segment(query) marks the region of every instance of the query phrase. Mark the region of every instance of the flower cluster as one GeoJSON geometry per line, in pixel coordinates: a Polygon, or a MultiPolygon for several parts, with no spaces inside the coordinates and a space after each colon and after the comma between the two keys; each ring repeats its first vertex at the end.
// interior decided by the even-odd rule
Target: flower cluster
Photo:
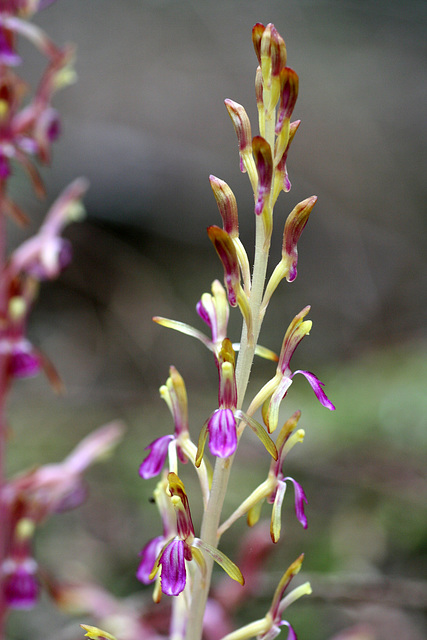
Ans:
{"type": "Polygon", "coordinates": [[[87,489],[82,477],[87,468],[114,448],[122,436],[123,428],[120,423],[111,423],[95,431],[80,442],[77,446],[61,463],[45,465],[25,472],[9,480],[2,488],[2,509],[6,517],[3,523],[5,540],[5,556],[0,567],[0,575],[3,586],[3,596],[8,607],[15,609],[28,609],[33,607],[37,600],[39,592],[39,568],[33,553],[33,538],[37,527],[53,514],[63,512],[79,506],[86,497],[87,489]]]}
{"type": "MultiPolygon", "coordinates": [[[[153,319],[157,323],[195,338],[212,352],[218,373],[218,403],[199,431],[197,448],[191,438],[184,381],[173,366],[161,394],[171,409],[175,433],[157,438],[146,448],[150,451],[140,466],[140,475],[146,479],[161,473],[168,459],[168,473],[164,473],[155,491],[155,498],[163,524],[163,535],[153,539],[143,549],[137,575],[146,585],[156,579],[154,600],[160,600],[160,591],[168,595],[184,595],[185,606],[172,604],[171,635],[176,639],[199,640],[203,630],[207,633],[212,601],[208,599],[210,572],[214,559],[238,582],[244,582],[236,566],[216,549],[221,537],[239,517],[246,515],[250,527],[258,522],[264,501],[272,505],[270,535],[274,544],[280,539],[282,506],[288,484],[293,486],[295,514],[302,527],[307,528],[305,506],[308,501],[301,484],[285,472],[285,458],[297,442],[303,442],[305,431],[297,426],[302,412],[296,411],[285,423],[273,441],[272,436],[279,424],[281,405],[298,373],[306,378],[322,406],[331,410],[336,409],[324,392],[323,383],[311,371],[291,368],[291,361],[300,342],[310,331],[312,323],[305,319],[310,309],[306,307],[292,319],[285,334],[279,355],[258,343],[262,322],[274,292],[284,278],[291,284],[297,277],[298,243],[317,200],[314,195],[296,204],[284,223],[281,259],[266,282],[266,276],[273,225],[273,211],[280,192],[290,192],[291,186],[287,166],[289,151],[300,124],[299,120],[291,121],[298,94],[298,76],[287,64],[286,45],[273,24],[256,24],[251,35],[259,65],[256,73],[255,88],[260,134],[253,137],[250,120],[243,106],[229,99],[224,102],[237,136],[241,172],[247,173],[253,192],[256,233],[254,262],[252,267],[239,236],[239,218],[236,198],[226,181],[211,175],[209,179],[222,221],[222,227],[213,224],[206,230],[224,269],[224,286],[216,279],[212,284],[211,293],[204,293],[196,306],[197,313],[209,329],[210,335],[182,322],[158,316],[153,319]],[[266,478],[223,523],[219,524],[231,467],[246,425],[252,429],[268,452],[270,464],[266,478]],[[186,492],[178,474],[178,463],[190,460],[199,476],[204,508],[200,537],[196,537],[186,492]],[[246,392],[255,354],[276,362],[276,373],[248,402],[246,392]],[[242,331],[239,343],[231,341],[228,330],[230,307],[237,307],[242,315],[242,331]],[[205,454],[206,441],[215,462],[213,472],[205,454]]],[[[223,640],[245,640],[255,636],[262,640],[270,640],[278,635],[281,626],[287,626],[289,640],[297,638],[293,628],[283,617],[284,610],[295,600],[311,591],[308,582],[285,596],[284,591],[302,566],[302,554],[286,571],[277,588],[270,609],[263,619],[224,635],[223,640]]]]}
{"type": "Polygon", "coordinates": [[[38,466],[9,479],[5,473],[5,451],[9,428],[5,408],[8,395],[15,379],[33,376],[43,369],[56,391],[62,390],[62,383],[50,359],[29,341],[27,334],[29,316],[38,293],[40,283],[57,277],[71,260],[71,245],[61,234],[68,224],[82,218],[84,211],[81,201],[88,187],[86,179],[78,178],[67,187],[52,205],[38,231],[7,256],[6,216],[23,227],[31,222],[8,192],[8,181],[13,173],[23,171],[28,175],[37,196],[43,197],[46,192],[37,166],[50,164],[52,156],[52,145],[61,133],[60,115],[51,103],[56,92],[74,81],[74,47],[57,47],[46,34],[29,20],[35,13],[51,4],[55,0],[0,0],[0,523],[0,637],[4,638],[3,627],[9,609],[31,609],[35,604],[39,595],[42,573],[34,554],[33,542],[37,527],[53,514],[68,510],[80,505],[88,493],[82,477],[87,468],[113,448],[121,437],[123,429],[117,422],[107,425],[86,437],[62,463],[38,466]],[[29,95],[29,88],[16,72],[23,61],[18,53],[19,42],[24,37],[46,60],[46,66],[33,94],[29,95]]]}

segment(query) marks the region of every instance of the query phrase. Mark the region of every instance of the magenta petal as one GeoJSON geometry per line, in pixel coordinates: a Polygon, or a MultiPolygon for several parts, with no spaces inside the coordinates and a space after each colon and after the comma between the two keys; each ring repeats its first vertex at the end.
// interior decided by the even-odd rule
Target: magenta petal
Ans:
{"type": "Polygon", "coordinates": [[[292,478],[287,476],[283,481],[291,481],[294,487],[295,505],[295,511],[298,520],[302,525],[305,530],[307,527],[307,518],[304,511],[304,503],[307,504],[308,502],[307,498],[303,489],[301,485],[292,478]]]}
{"type": "Polygon", "coordinates": [[[310,384],[317,398],[322,405],[330,410],[335,410],[335,407],[332,403],[327,397],[323,389],[324,383],[319,380],[314,374],[308,371],[298,370],[293,373],[292,377],[298,373],[304,375],[310,384]]]}
{"type": "Polygon", "coordinates": [[[22,561],[15,561],[11,559],[6,560],[3,564],[4,582],[3,586],[4,598],[8,606],[12,609],[16,609],[27,610],[32,608],[36,603],[38,597],[39,589],[37,578],[37,563],[31,558],[27,558],[22,561]]]}
{"type": "Polygon", "coordinates": [[[178,539],[173,539],[166,547],[163,552],[159,561],[161,568],[161,591],[167,595],[174,596],[179,594],[184,590],[186,582],[185,555],[185,541],[178,539]]]}
{"type": "Polygon", "coordinates": [[[21,378],[31,377],[37,375],[40,370],[40,359],[34,352],[30,344],[25,341],[14,346],[10,355],[9,370],[12,377],[21,378]]]}
{"type": "Polygon", "coordinates": [[[212,322],[210,317],[208,313],[201,300],[197,303],[196,308],[196,310],[201,319],[207,324],[210,329],[212,329],[212,322]]]}
{"type": "Polygon", "coordinates": [[[217,409],[212,415],[208,422],[209,440],[209,448],[213,456],[224,458],[231,456],[235,452],[237,445],[236,422],[232,409],[217,409]]]}
{"type": "Polygon", "coordinates": [[[281,626],[286,626],[288,627],[288,631],[287,640],[297,640],[297,636],[292,626],[286,621],[282,621],[281,626]]]}
{"type": "Polygon", "coordinates": [[[154,566],[154,564],[158,556],[165,541],[163,536],[159,536],[149,541],[139,554],[141,560],[136,573],[136,578],[144,584],[151,584],[156,578],[150,579],[149,576],[154,566]]]}
{"type": "Polygon", "coordinates": [[[149,455],[144,460],[140,466],[139,471],[139,475],[144,479],[149,479],[157,475],[161,472],[167,456],[169,443],[174,439],[174,435],[168,435],[157,439],[144,449],[150,451],[149,455]]]}

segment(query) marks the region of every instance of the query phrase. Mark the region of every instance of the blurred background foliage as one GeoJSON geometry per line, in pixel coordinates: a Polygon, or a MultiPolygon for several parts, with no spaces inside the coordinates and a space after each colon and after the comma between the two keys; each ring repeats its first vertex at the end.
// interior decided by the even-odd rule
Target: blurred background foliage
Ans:
{"type": "MultiPolygon", "coordinates": [[[[216,404],[217,373],[210,356],[199,344],[151,323],[154,313],[201,325],[193,306],[222,270],[204,230],[220,220],[207,178],[211,172],[229,183],[238,198],[242,238],[251,254],[253,207],[248,179],[239,172],[236,140],[222,101],[228,96],[246,106],[256,133],[253,81],[256,63],[250,35],[254,22],[273,22],[287,42],[289,64],[300,75],[300,95],[294,115],[303,121],[288,158],[293,191],[278,200],[271,268],[278,262],[284,219],[297,202],[314,193],[320,198],[299,244],[299,276],[293,285],[282,285],[273,300],[260,342],[277,351],[288,322],[308,302],[314,330],[295,355],[295,365],[317,372],[338,410],[332,414],[320,407],[304,381],[296,380],[282,409],[283,419],[300,407],[307,440],[288,457],[288,472],[302,482],[309,499],[309,529],[304,533],[294,516],[291,490],[284,503],[283,541],[273,551],[270,575],[256,603],[250,602],[237,613],[242,622],[264,613],[280,573],[304,550],[306,554],[301,580],[311,578],[314,594],[288,611],[301,639],[325,640],[356,624],[357,638],[415,640],[425,639],[427,600],[427,463],[425,185],[426,3],[422,0],[362,0],[216,0],[60,0],[37,19],[56,42],[75,41],[78,49],[78,84],[59,95],[56,103],[63,116],[63,136],[55,151],[53,167],[45,173],[50,200],[77,174],[89,177],[88,220],[67,232],[74,246],[74,262],[57,283],[43,287],[30,332],[35,343],[53,359],[67,387],[66,397],[54,397],[43,378],[17,383],[10,407],[10,471],[63,458],[85,433],[117,417],[127,424],[126,438],[112,459],[89,472],[90,496],[83,508],[51,520],[38,532],[38,559],[57,579],[91,579],[110,588],[116,596],[149,599],[151,593],[134,579],[138,551],[161,527],[149,498],[155,482],[142,482],[136,474],[148,442],[171,431],[171,419],[157,392],[174,363],[187,381],[193,437],[216,404]]],[[[77,626],[44,599],[35,612],[12,615],[10,638],[75,638],[77,626]]],[[[269,466],[258,444],[245,435],[226,506],[228,514],[264,476],[269,466]]],[[[45,205],[36,204],[23,176],[16,175],[14,187],[21,203],[40,219],[45,205]]],[[[246,525],[242,520],[224,539],[224,549],[234,558],[246,525]]],[[[254,393],[272,373],[275,365],[257,360],[251,389],[254,393]]],[[[190,488],[194,520],[201,514],[199,500],[190,488]]],[[[39,61],[31,52],[28,77],[37,72],[39,61]]],[[[231,338],[238,341],[238,312],[231,323],[231,338]]],[[[186,468],[183,479],[193,488],[193,474],[186,468]]],[[[13,245],[26,233],[11,229],[13,245]]]]}

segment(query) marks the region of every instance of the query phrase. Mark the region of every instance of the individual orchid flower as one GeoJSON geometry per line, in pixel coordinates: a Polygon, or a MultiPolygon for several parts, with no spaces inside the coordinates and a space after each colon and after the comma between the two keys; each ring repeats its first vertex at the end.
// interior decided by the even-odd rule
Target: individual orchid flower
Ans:
{"type": "MultiPolygon", "coordinates": [[[[200,317],[207,325],[211,332],[211,338],[209,338],[202,332],[186,323],[159,316],[154,316],[153,321],[160,325],[177,331],[195,338],[204,344],[214,354],[216,363],[218,358],[218,354],[221,348],[223,340],[227,337],[227,330],[229,315],[229,308],[227,295],[223,286],[217,279],[212,284],[211,289],[212,293],[204,293],[196,306],[197,313],[200,317]]],[[[266,359],[277,362],[278,358],[277,354],[267,348],[257,344],[255,348],[255,354],[266,359]]],[[[233,348],[238,351],[240,347],[239,343],[233,343],[233,348]]]]}
{"type": "Polygon", "coordinates": [[[277,587],[273,597],[272,603],[264,618],[257,620],[242,627],[223,637],[222,640],[248,640],[255,637],[259,640],[274,640],[280,633],[280,628],[285,625],[288,629],[287,640],[297,640],[296,634],[292,626],[287,620],[283,620],[283,615],[286,609],[294,602],[301,597],[312,593],[310,583],[306,582],[292,590],[289,594],[284,595],[287,588],[292,580],[299,572],[305,555],[301,554],[288,568],[282,577],[277,587]]]}
{"type": "Polygon", "coordinates": [[[163,477],[158,483],[153,493],[153,497],[161,517],[163,531],[162,535],[151,539],[144,547],[139,554],[141,560],[137,570],[136,577],[144,584],[151,584],[156,578],[149,578],[155,563],[165,543],[176,535],[176,519],[172,503],[167,492],[168,484],[166,477],[163,477]]]}
{"type": "Polygon", "coordinates": [[[282,190],[287,194],[291,189],[291,182],[289,178],[287,167],[287,160],[290,147],[301,122],[299,119],[289,124],[289,130],[287,143],[282,153],[280,148],[279,150],[279,146],[276,142],[275,157],[275,170],[273,194],[272,201],[273,205],[275,204],[279,195],[282,190]]]}
{"type": "Polygon", "coordinates": [[[253,328],[252,313],[247,295],[243,289],[240,282],[240,271],[238,258],[236,249],[232,239],[226,231],[215,225],[213,225],[208,228],[208,235],[221,261],[224,271],[224,281],[227,292],[229,304],[233,307],[238,306],[241,312],[247,327],[248,340],[249,344],[253,344],[253,328]]]}
{"type": "Polygon", "coordinates": [[[184,381],[175,367],[171,366],[169,371],[170,375],[165,384],[160,387],[160,395],[165,401],[172,415],[174,423],[174,434],[160,437],[155,440],[145,448],[150,452],[140,466],[139,473],[143,479],[149,479],[159,474],[164,466],[168,452],[169,454],[171,470],[177,470],[175,461],[177,454],[181,462],[185,463],[187,459],[183,451],[183,445],[185,448],[185,441],[189,439],[188,426],[188,410],[187,395],[184,381]]]}
{"type": "Polygon", "coordinates": [[[211,175],[209,179],[223,222],[223,229],[227,232],[234,243],[244,284],[244,289],[246,294],[250,293],[251,284],[250,269],[248,257],[245,249],[239,237],[239,230],[237,204],[234,194],[228,184],[222,180],[211,175]]]}
{"type": "Polygon", "coordinates": [[[280,535],[281,508],[286,489],[286,483],[291,482],[294,488],[295,504],[295,511],[297,518],[304,528],[307,528],[307,520],[304,510],[304,504],[308,502],[304,491],[299,483],[290,477],[285,477],[282,470],[284,459],[294,445],[298,442],[302,442],[305,434],[303,429],[299,429],[293,434],[301,414],[298,410],[284,425],[276,441],[277,457],[272,459],[267,479],[256,488],[218,529],[218,535],[221,536],[237,519],[246,514],[249,526],[255,525],[259,518],[262,504],[266,500],[273,505],[270,530],[272,541],[276,543],[279,539],[280,535]]]}
{"type": "Polygon", "coordinates": [[[313,373],[304,370],[290,371],[290,361],[298,345],[305,336],[309,334],[312,326],[312,322],[304,319],[311,307],[307,305],[292,321],[287,330],[283,341],[275,376],[268,382],[264,386],[252,401],[247,413],[252,416],[257,408],[263,405],[262,413],[264,421],[270,434],[277,428],[280,404],[292,383],[294,376],[299,373],[306,377],[320,403],[330,410],[335,410],[334,406],[323,390],[324,385],[313,373]]]}
{"type": "Polygon", "coordinates": [[[38,280],[42,280],[55,278],[70,261],[71,252],[69,243],[61,237],[62,230],[68,223],[81,219],[85,213],[81,200],[88,187],[88,182],[81,177],[72,182],[63,192],[53,204],[37,234],[26,241],[12,253],[8,267],[7,272],[11,278],[23,273],[30,275],[38,280]]]}
{"type": "Polygon", "coordinates": [[[202,429],[199,439],[199,446],[196,459],[196,465],[200,464],[203,454],[204,447],[207,436],[209,435],[209,448],[213,456],[224,458],[233,455],[237,447],[237,442],[236,421],[235,414],[237,402],[237,392],[235,376],[235,354],[230,340],[226,338],[223,341],[221,350],[218,359],[219,387],[218,397],[219,407],[209,418],[202,429]]]}
{"type": "Polygon", "coordinates": [[[153,579],[160,571],[160,582],[162,592],[167,595],[179,595],[185,588],[187,581],[187,571],[186,564],[194,560],[202,573],[206,573],[206,565],[202,551],[208,553],[226,572],[233,579],[244,585],[244,580],[239,568],[221,552],[195,536],[188,499],[184,485],[180,479],[175,473],[171,472],[168,476],[170,498],[175,511],[177,535],[164,545],[148,578],[153,579]]]}
{"type": "Polygon", "coordinates": [[[279,159],[286,148],[289,140],[290,124],[290,119],[294,110],[298,95],[299,78],[295,71],[288,67],[283,67],[280,72],[280,101],[275,132],[278,137],[276,145],[276,158],[279,159]]]}
{"type": "Polygon", "coordinates": [[[281,260],[274,270],[270,278],[265,291],[262,304],[262,313],[264,313],[273,294],[280,282],[284,277],[289,282],[293,282],[297,276],[297,269],[298,255],[297,244],[306,225],[312,210],[317,201],[317,196],[311,196],[296,205],[287,218],[284,229],[282,247],[282,256],[281,260]]]}
{"type": "MultiPolygon", "coordinates": [[[[165,384],[160,387],[160,395],[165,401],[171,413],[174,423],[174,433],[158,438],[145,448],[150,452],[140,465],[139,474],[144,480],[157,476],[162,470],[168,457],[169,460],[169,471],[178,472],[178,460],[185,464],[189,459],[195,464],[197,450],[196,446],[191,440],[188,429],[188,410],[187,395],[184,381],[175,367],[170,366],[170,375],[165,384]]],[[[196,467],[204,501],[206,505],[209,495],[209,481],[208,470],[204,461],[196,467]]]]}

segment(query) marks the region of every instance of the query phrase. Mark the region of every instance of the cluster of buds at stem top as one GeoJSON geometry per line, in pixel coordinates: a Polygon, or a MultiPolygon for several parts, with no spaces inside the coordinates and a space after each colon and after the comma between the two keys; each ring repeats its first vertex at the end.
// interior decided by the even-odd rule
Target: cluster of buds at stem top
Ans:
{"type": "Polygon", "coordinates": [[[63,512],[74,508],[81,504],[87,495],[87,489],[83,479],[83,474],[93,463],[106,457],[119,442],[123,434],[123,426],[119,423],[111,423],[95,431],[80,442],[77,446],[61,463],[45,465],[31,470],[11,479],[3,486],[0,496],[2,511],[6,516],[2,523],[5,533],[5,556],[0,568],[0,580],[3,591],[2,596],[8,607],[15,609],[28,609],[33,607],[38,597],[39,591],[38,565],[33,556],[33,539],[36,528],[53,514],[63,512]]]}

